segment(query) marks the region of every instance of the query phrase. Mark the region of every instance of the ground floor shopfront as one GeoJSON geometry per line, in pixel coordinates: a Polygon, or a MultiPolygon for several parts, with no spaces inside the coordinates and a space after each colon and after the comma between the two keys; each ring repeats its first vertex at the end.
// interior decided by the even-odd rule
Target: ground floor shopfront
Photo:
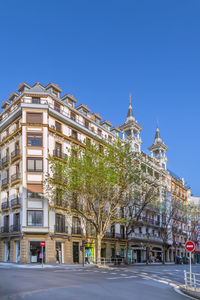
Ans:
{"type": "MultiPolygon", "coordinates": [[[[14,236],[0,237],[0,261],[6,262],[23,263],[41,263],[43,258],[44,263],[83,263],[83,252],[85,259],[85,263],[91,263],[96,261],[96,248],[95,239],[86,239],[80,236],[71,236],[55,234],[24,234],[26,233],[14,236]],[[85,245],[84,252],[80,250],[82,250],[82,240],[85,239],[85,245]],[[41,241],[45,241],[45,245],[43,248],[43,253],[40,244],[41,241]]],[[[111,239],[106,239],[102,241],[101,254],[102,259],[113,259],[117,257],[125,257],[125,243],[119,240],[111,239]]]]}

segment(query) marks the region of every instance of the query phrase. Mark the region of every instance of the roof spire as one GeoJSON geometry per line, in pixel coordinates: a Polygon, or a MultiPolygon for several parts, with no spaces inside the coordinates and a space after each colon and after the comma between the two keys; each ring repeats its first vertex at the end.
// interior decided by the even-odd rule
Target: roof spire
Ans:
{"type": "Polygon", "coordinates": [[[162,141],[159,130],[158,123],[158,118],[157,121],[157,127],[155,137],[154,144],[162,142],[162,141]]]}
{"type": "Polygon", "coordinates": [[[132,95],[130,92],[129,97],[129,103],[128,112],[126,120],[126,123],[132,121],[130,120],[135,120],[135,118],[134,118],[132,109],[131,100],[132,95]]]}
{"type": "Polygon", "coordinates": [[[131,94],[130,92],[129,97],[129,105],[131,105],[132,92],[131,94]]]}

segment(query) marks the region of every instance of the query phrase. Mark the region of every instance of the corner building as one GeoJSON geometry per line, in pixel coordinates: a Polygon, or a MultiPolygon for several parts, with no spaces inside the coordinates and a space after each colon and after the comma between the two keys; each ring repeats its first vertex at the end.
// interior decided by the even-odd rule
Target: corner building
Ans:
{"type": "MultiPolygon", "coordinates": [[[[49,168],[47,159],[49,154],[55,156],[58,160],[63,158],[73,143],[84,148],[84,140],[98,140],[100,144],[102,138],[112,141],[122,131],[123,139],[131,139],[134,151],[141,151],[141,145],[140,132],[142,128],[135,119],[130,101],[126,122],[119,128],[114,126],[108,121],[103,121],[100,115],[96,113],[91,113],[89,108],[85,105],[81,104],[75,107],[77,100],[71,95],[67,94],[61,97],[62,90],[56,85],[51,83],[45,87],[38,83],[32,86],[24,83],[19,86],[18,91],[11,94],[8,100],[2,103],[2,112],[0,118],[0,129],[1,141],[0,145],[1,157],[1,213],[0,224],[1,228],[0,239],[0,261],[22,263],[41,263],[41,251],[40,242],[45,240],[44,255],[45,263],[65,262],[82,263],[82,253],[80,249],[83,238],[86,242],[85,247],[85,259],[94,260],[96,256],[95,245],[95,238],[88,225],[82,220],[75,216],[67,215],[63,201],[58,197],[56,204],[45,197],[43,183],[49,168]]],[[[158,258],[163,256],[162,241],[159,237],[159,228],[163,222],[159,212],[155,213],[153,209],[149,207],[142,217],[141,224],[131,236],[129,255],[132,262],[144,262],[149,254],[158,258]]],[[[143,153],[146,164],[151,166],[150,176],[157,176],[159,181],[165,181],[171,193],[171,176],[166,167],[167,160],[165,154],[167,148],[160,138],[159,129],[157,128],[154,144],[150,147],[151,157],[143,153]]],[[[105,235],[102,245],[101,254],[102,258],[110,260],[117,255],[124,256],[125,240],[125,225],[115,224],[105,235]]],[[[173,250],[167,254],[168,261],[174,261],[173,250]]],[[[169,241],[169,248],[174,243],[169,241]]]]}

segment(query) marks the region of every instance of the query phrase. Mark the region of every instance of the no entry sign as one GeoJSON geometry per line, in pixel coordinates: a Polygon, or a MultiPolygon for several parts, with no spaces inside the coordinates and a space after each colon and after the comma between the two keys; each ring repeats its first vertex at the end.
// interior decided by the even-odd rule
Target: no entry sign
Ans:
{"type": "Polygon", "coordinates": [[[41,241],[40,244],[41,247],[44,247],[45,245],[45,241],[41,241]]]}
{"type": "Polygon", "coordinates": [[[195,247],[194,243],[192,241],[188,241],[185,245],[185,249],[190,252],[194,251],[195,247]]]}

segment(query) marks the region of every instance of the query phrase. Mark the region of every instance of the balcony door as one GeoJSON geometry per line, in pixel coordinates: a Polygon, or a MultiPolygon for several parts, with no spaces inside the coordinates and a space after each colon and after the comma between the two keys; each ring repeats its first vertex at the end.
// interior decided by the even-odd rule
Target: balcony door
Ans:
{"type": "Polygon", "coordinates": [[[57,157],[61,157],[62,147],[63,146],[59,143],[57,141],[55,145],[56,155],[57,157]]]}

